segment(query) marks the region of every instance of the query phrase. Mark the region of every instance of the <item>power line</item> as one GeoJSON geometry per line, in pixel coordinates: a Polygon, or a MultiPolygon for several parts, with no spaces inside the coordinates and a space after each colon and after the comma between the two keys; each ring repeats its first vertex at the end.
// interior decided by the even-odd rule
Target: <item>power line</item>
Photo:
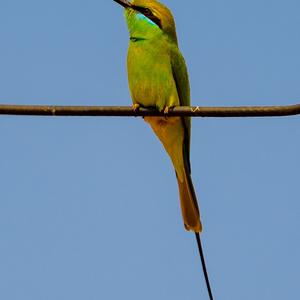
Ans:
{"type": "Polygon", "coordinates": [[[228,107],[209,107],[195,106],[191,107],[185,106],[180,106],[170,109],[168,113],[159,112],[155,109],[143,108],[134,111],[131,106],[64,106],[20,105],[14,105],[0,104],[0,115],[46,116],[116,116],[120,117],[143,116],[180,116],[203,117],[267,117],[300,115],[300,104],[283,106],[250,106],[228,107]]]}

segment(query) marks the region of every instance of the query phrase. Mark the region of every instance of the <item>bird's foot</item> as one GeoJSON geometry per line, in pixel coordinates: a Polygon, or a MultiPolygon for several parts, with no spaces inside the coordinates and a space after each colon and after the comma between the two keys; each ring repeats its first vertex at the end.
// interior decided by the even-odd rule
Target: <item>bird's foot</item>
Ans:
{"type": "Polygon", "coordinates": [[[167,119],[169,114],[170,110],[172,110],[173,106],[166,106],[163,111],[165,119],[167,119]]]}
{"type": "Polygon", "coordinates": [[[134,112],[137,112],[139,110],[140,106],[140,104],[136,103],[132,105],[132,108],[134,112]]]}
{"type": "Polygon", "coordinates": [[[168,115],[171,107],[170,106],[166,106],[164,109],[164,111],[163,111],[165,115],[168,115]]]}

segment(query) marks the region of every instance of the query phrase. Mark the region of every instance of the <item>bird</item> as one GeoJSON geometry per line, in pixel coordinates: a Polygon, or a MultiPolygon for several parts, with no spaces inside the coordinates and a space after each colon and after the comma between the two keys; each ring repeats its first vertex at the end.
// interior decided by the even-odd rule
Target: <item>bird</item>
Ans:
{"type": "Polygon", "coordinates": [[[125,16],[130,38],[127,59],[128,82],[134,110],[138,110],[140,107],[149,108],[154,108],[165,114],[158,117],[144,117],[145,121],[149,124],[163,145],[173,164],[178,184],[180,203],[184,226],[186,230],[198,233],[202,232],[202,226],[197,199],[191,176],[190,149],[191,127],[191,117],[167,117],[169,110],[176,106],[190,106],[190,87],[188,73],[184,58],[179,49],[175,23],[172,13],[165,5],[155,0],[113,0],[125,8],[125,16]]]}
{"type": "Polygon", "coordinates": [[[210,300],[214,300],[210,284],[200,237],[202,226],[197,199],[191,176],[190,149],[191,127],[191,117],[168,117],[167,114],[170,108],[177,106],[190,106],[190,89],[188,73],[185,61],[179,49],[174,18],[170,10],[163,4],[155,0],[113,0],[124,7],[126,20],[130,38],[127,59],[128,82],[133,104],[133,110],[137,110],[141,107],[155,108],[166,115],[159,117],[144,117],[145,121],[149,124],[163,145],[173,164],[177,178],[183,222],[186,230],[194,231],[196,239],[208,293],[210,300]]]}

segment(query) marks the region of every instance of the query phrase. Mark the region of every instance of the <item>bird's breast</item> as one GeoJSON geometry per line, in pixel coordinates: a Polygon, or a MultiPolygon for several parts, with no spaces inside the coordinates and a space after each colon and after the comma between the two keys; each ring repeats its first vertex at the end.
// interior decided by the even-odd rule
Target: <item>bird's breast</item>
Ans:
{"type": "Polygon", "coordinates": [[[146,107],[156,107],[161,110],[170,104],[177,105],[179,104],[175,82],[173,77],[169,52],[167,48],[160,45],[153,45],[150,41],[144,40],[145,41],[130,42],[128,53],[127,62],[129,87],[130,89],[133,102],[146,107]]]}

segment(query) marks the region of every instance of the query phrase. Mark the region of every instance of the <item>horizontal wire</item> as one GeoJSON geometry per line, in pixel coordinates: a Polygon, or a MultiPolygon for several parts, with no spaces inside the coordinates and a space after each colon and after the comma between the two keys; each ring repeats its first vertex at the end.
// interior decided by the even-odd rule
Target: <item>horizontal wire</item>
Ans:
{"type": "Polygon", "coordinates": [[[140,108],[135,110],[130,106],[56,106],[28,105],[16,105],[0,104],[0,115],[47,116],[115,116],[119,117],[156,116],[179,116],[202,117],[271,117],[299,115],[300,113],[300,104],[283,106],[249,106],[227,107],[209,107],[195,106],[191,107],[187,106],[179,106],[169,109],[168,112],[160,112],[153,108],[140,108]]]}

